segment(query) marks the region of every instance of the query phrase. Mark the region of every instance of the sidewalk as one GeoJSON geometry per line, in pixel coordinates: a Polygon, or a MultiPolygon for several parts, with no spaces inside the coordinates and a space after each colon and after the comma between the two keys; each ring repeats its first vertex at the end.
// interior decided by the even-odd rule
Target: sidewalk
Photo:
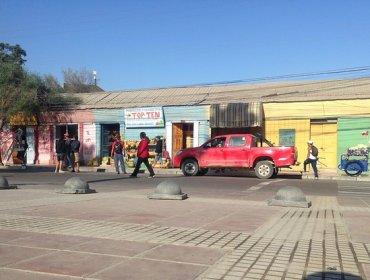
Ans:
{"type": "MultiPolygon", "coordinates": [[[[147,199],[148,195],[160,181],[159,177],[150,181],[152,185],[129,190],[122,187],[122,181],[117,181],[117,190],[113,192],[101,192],[85,195],[63,195],[46,188],[33,188],[23,184],[19,189],[0,191],[0,279],[9,280],[153,280],[174,279],[178,280],[203,279],[207,280],[266,279],[272,280],[315,279],[345,279],[350,280],[370,279],[370,217],[370,198],[361,205],[352,199],[324,196],[312,196],[306,198],[312,201],[312,208],[300,208],[268,206],[266,200],[272,197],[274,193],[266,191],[261,192],[252,187],[238,193],[229,193],[225,187],[224,195],[212,197],[206,190],[189,193],[189,198],[181,201],[147,199]]],[[[313,180],[312,188],[320,187],[320,182],[313,180]]],[[[228,182],[221,179],[220,184],[228,182]]]]}

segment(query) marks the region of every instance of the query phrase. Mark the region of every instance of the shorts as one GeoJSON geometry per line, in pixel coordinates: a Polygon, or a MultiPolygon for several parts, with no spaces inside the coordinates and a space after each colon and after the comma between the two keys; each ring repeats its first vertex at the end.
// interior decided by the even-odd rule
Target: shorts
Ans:
{"type": "Polygon", "coordinates": [[[57,153],[57,160],[58,162],[63,161],[64,161],[65,157],[65,154],[63,153],[57,153]]]}
{"type": "Polygon", "coordinates": [[[79,163],[80,159],[79,157],[79,153],[78,152],[74,152],[73,155],[74,164],[75,163],[79,163]]]}

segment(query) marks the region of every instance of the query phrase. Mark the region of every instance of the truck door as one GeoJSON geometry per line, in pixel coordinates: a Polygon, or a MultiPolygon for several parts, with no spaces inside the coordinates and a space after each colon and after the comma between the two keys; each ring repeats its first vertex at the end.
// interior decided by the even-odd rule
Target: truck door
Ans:
{"type": "Polygon", "coordinates": [[[250,138],[247,139],[247,136],[243,135],[236,135],[234,136],[230,136],[227,145],[224,150],[225,160],[225,166],[230,167],[249,167],[250,144],[250,138]]]}
{"type": "Polygon", "coordinates": [[[215,167],[221,167],[225,166],[225,156],[224,152],[225,148],[226,137],[219,137],[211,140],[207,142],[203,145],[203,148],[200,153],[200,166],[215,167]]]}

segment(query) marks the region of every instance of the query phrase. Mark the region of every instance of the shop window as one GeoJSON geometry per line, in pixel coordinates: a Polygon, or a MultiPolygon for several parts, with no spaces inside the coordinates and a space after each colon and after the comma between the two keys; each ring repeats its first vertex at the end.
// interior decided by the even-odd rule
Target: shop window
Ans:
{"type": "Polygon", "coordinates": [[[56,139],[61,139],[63,138],[65,133],[68,133],[70,136],[71,137],[75,135],[78,135],[78,125],[76,124],[69,124],[67,125],[56,125],[55,127],[55,131],[56,139]]]}
{"type": "Polygon", "coordinates": [[[279,129],[279,146],[295,146],[295,129],[279,129]]]}

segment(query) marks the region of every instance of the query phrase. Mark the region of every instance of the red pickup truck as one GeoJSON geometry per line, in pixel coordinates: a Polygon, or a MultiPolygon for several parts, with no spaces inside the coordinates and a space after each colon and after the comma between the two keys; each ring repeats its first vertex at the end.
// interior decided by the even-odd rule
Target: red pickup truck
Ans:
{"type": "Polygon", "coordinates": [[[294,146],[281,146],[275,147],[261,135],[243,134],[229,134],[218,136],[209,140],[199,147],[184,149],[177,152],[173,160],[173,164],[175,168],[180,168],[185,176],[203,175],[207,173],[209,168],[245,168],[254,169],[256,176],[262,179],[267,179],[272,177],[277,174],[278,168],[289,167],[296,164],[297,158],[297,152],[294,146]]]}

